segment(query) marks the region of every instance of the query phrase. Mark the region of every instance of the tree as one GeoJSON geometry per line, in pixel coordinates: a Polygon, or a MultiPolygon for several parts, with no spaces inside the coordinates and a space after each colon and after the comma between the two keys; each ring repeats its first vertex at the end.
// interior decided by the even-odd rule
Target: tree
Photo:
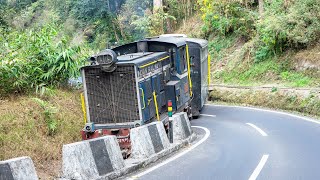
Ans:
{"type": "Polygon", "coordinates": [[[259,5],[259,10],[260,18],[263,18],[264,10],[264,0],[260,0],[258,1],[259,5]]]}

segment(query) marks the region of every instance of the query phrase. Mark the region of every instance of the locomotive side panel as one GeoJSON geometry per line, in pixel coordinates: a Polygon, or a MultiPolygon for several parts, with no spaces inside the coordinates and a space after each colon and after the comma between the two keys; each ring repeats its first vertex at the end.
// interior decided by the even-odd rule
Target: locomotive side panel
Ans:
{"type": "Polygon", "coordinates": [[[143,113],[142,124],[147,123],[151,121],[156,118],[157,112],[160,116],[165,110],[166,100],[164,95],[165,73],[167,77],[168,75],[164,70],[163,65],[167,66],[167,63],[169,63],[169,56],[161,61],[147,66],[140,66],[138,69],[138,82],[140,91],[139,93],[140,97],[141,107],[143,113]],[[167,62],[161,62],[165,60],[167,62]]]}
{"type": "Polygon", "coordinates": [[[206,47],[201,49],[201,87],[201,105],[200,110],[204,105],[208,97],[209,88],[208,87],[208,79],[210,74],[210,70],[208,66],[208,60],[209,62],[208,55],[208,48],[206,47]]]}

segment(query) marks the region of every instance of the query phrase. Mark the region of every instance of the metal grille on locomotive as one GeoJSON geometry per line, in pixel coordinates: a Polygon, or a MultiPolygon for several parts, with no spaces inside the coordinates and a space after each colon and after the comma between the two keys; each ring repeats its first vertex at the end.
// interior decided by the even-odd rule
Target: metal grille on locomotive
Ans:
{"type": "Polygon", "coordinates": [[[90,122],[99,124],[118,123],[123,123],[135,121],[140,119],[138,105],[137,92],[136,87],[135,70],[134,65],[118,65],[116,69],[112,72],[106,72],[102,70],[99,66],[88,66],[82,69],[83,77],[85,77],[85,90],[87,95],[87,99],[89,107],[88,118],[90,118],[90,122]]]}

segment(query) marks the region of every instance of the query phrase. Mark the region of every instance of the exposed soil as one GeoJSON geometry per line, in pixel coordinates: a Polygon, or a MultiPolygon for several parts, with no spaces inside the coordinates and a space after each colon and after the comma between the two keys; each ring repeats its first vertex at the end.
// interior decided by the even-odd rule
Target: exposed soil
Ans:
{"type": "Polygon", "coordinates": [[[318,44],[314,46],[305,50],[303,50],[299,52],[293,56],[293,61],[297,70],[308,70],[312,69],[320,71],[320,44],[318,44]]]}

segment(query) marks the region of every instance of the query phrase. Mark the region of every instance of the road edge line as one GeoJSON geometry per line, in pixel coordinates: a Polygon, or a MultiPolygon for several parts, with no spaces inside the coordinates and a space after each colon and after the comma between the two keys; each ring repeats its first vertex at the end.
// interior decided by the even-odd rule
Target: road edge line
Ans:
{"type": "Polygon", "coordinates": [[[225,107],[230,107],[243,108],[248,109],[261,111],[275,113],[285,115],[296,118],[306,121],[311,122],[318,124],[320,124],[320,120],[314,119],[307,117],[302,116],[300,115],[296,115],[288,112],[273,110],[266,109],[253,107],[242,106],[228,105],[209,104],[204,104],[208,106],[225,107]]]}

